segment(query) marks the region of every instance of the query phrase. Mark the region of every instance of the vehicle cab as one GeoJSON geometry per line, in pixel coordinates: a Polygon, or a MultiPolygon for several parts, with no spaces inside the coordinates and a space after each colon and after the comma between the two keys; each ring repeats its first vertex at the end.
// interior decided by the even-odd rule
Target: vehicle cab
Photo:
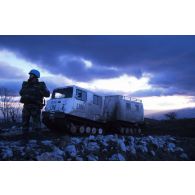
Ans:
{"type": "Polygon", "coordinates": [[[50,100],[48,100],[45,110],[47,112],[61,112],[72,115],[89,119],[93,120],[97,120],[102,117],[103,97],[83,88],[73,85],[74,86],[69,86],[62,88],[57,88],[53,90],[52,96],[50,100]]]}

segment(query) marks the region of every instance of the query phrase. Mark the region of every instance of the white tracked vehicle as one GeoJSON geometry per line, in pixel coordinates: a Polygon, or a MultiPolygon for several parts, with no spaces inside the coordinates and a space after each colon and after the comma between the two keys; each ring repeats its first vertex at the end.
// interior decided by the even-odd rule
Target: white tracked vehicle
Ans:
{"type": "Polygon", "coordinates": [[[58,88],[54,89],[51,99],[47,101],[46,107],[43,113],[43,122],[49,129],[58,130],[62,130],[68,133],[75,134],[95,134],[110,133],[129,134],[133,135],[136,134],[140,134],[143,125],[144,119],[144,113],[142,101],[134,98],[128,98],[121,95],[102,96],[88,90],[81,88],[77,86],[73,85],[62,88],[58,88]]]}

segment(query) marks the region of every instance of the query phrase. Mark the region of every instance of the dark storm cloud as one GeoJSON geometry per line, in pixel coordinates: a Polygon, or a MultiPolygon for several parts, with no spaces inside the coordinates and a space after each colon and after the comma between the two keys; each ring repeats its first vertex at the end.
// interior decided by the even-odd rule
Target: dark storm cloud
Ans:
{"type": "Polygon", "coordinates": [[[111,78],[115,77],[120,76],[121,72],[121,71],[114,69],[110,68],[112,67],[98,66],[96,65],[91,67],[87,67],[85,63],[82,59],[78,58],[66,57],[62,57],[62,58],[58,63],[58,68],[57,70],[55,66],[50,67],[50,71],[51,69],[53,73],[59,74],[59,69],[61,74],[62,73],[67,77],[71,79],[73,79],[77,81],[87,81],[92,80],[95,78],[100,78],[98,79],[105,78],[111,78]]]}
{"type": "Polygon", "coordinates": [[[19,95],[19,91],[21,87],[22,83],[22,81],[16,80],[0,80],[0,89],[3,88],[5,88],[9,90],[12,95],[19,95]]]}
{"type": "Polygon", "coordinates": [[[0,79],[9,79],[13,80],[14,79],[18,79],[25,78],[25,76],[21,71],[20,69],[9,65],[9,64],[0,61],[0,79]]]}
{"type": "Polygon", "coordinates": [[[142,91],[142,95],[157,94],[155,95],[166,94],[194,94],[195,88],[195,76],[195,36],[0,36],[0,48],[4,48],[13,51],[26,59],[37,63],[53,73],[57,74],[61,74],[78,81],[89,81],[98,78],[111,78],[121,75],[125,73],[139,78],[143,77],[143,73],[149,73],[153,75],[149,83],[158,88],[163,88],[163,91],[159,90],[142,91]],[[88,69],[87,69],[81,58],[89,60],[95,65],[88,69]],[[60,60],[60,56],[69,56],[63,60],[60,60]]]}

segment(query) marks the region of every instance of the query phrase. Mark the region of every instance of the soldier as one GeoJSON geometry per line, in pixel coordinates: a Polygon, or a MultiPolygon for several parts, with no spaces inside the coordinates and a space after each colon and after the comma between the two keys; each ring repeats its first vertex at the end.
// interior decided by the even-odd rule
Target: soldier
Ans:
{"type": "Polygon", "coordinates": [[[40,72],[37,70],[32,69],[29,73],[29,77],[28,81],[24,81],[22,85],[22,87],[19,93],[21,97],[20,102],[24,104],[22,112],[22,127],[24,135],[26,136],[28,135],[30,118],[32,117],[32,128],[37,131],[39,133],[41,126],[41,118],[40,120],[41,114],[41,110],[44,106],[44,97],[49,97],[50,93],[46,86],[44,82],[39,82],[38,78],[40,78],[40,72]]]}

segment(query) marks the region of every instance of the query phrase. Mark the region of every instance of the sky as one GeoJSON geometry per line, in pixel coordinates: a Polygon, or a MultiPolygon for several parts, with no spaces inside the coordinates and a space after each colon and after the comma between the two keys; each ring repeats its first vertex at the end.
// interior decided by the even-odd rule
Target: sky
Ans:
{"type": "Polygon", "coordinates": [[[9,88],[17,94],[23,81],[28,79],[28,72],[32,69],[38,69],[41,73],[41,80],[46,82],[50,91],[57,87],[64,87],[68,85],[75,85],[98,92],[101,94],[119,94],[127,96],[136,97],[143,100],[144,108],[149,112],[195,107],[195,36],[131,36],[112,36],[108,35],[104,36],[96,35],[98,36],[67,36],[6,36],[0,35],[0,85],[9,88]]]}

